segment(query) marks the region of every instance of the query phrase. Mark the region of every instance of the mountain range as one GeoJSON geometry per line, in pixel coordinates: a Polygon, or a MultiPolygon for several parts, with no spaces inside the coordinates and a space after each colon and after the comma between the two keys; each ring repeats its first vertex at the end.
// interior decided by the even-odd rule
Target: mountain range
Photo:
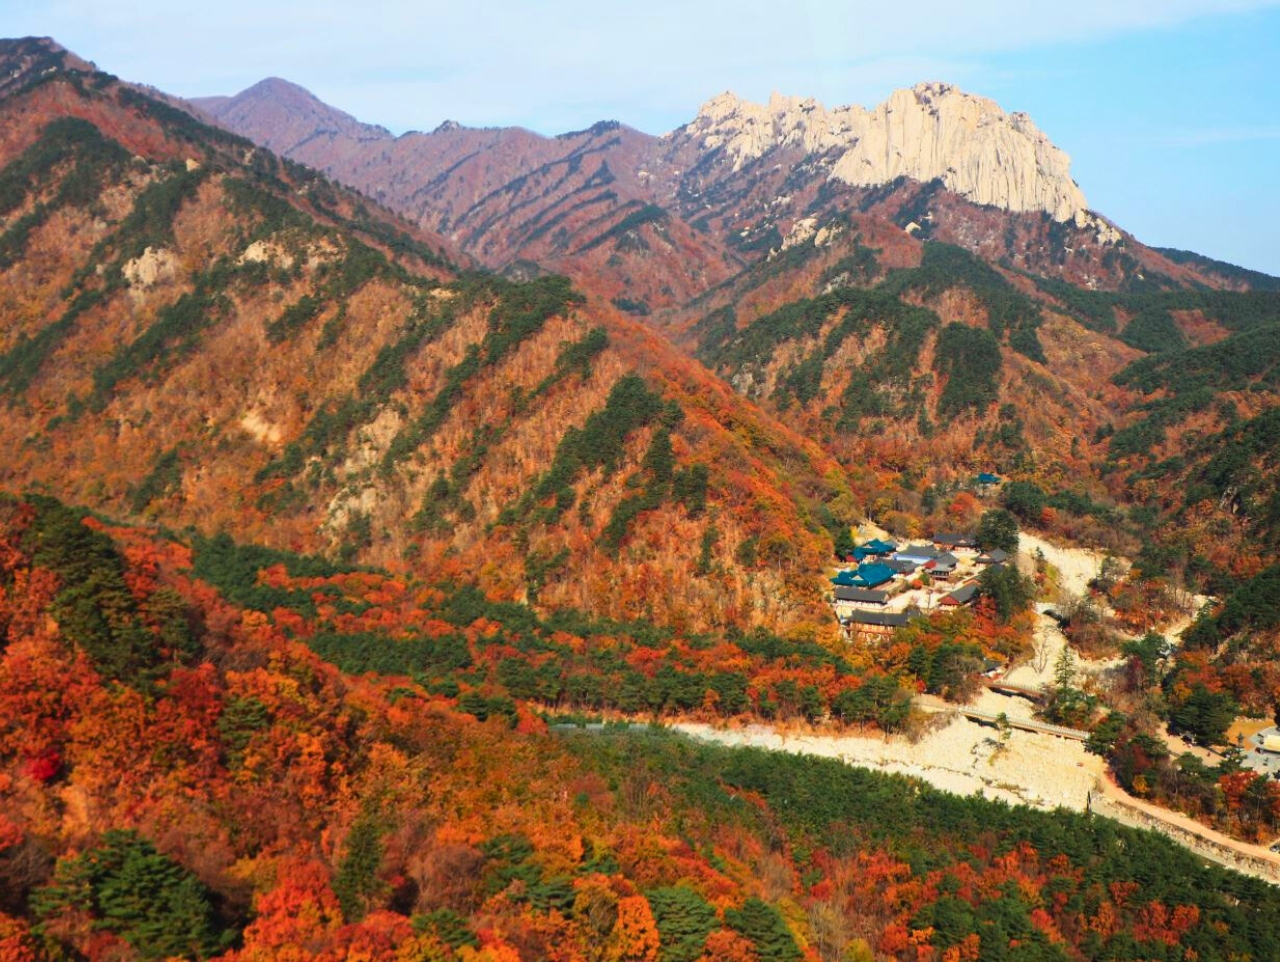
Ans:
{"type": "Polygon", "coordinates": [[[1088,209],[1063,154],[1026,118],[944,84],[918,84],[870,112],[775,96],[766,107],[722,94],[672,134],[654,138],[611,121],[551,139],[517,129],[469,129],[456,124],[399,137],[348,117],[286,81],[267,80],[234,97],[182,102],[99,74],[49,41],[6,45],[7,287],[11,318],[0,344],[0,377],[9,396],[7,484],[52,484],[71,498],[205,528],[234,522],[252,537],[389,564],[413,559],[465,569],[499,593],[696,623],[822,621],[811,576],[826,538],[868,508],[910,534],[973,472],[992,467],[1099,508],[1060,519],[1132,551],[1158,536],[1147,520],[1192,511],[1232,546],[1275,535],[1268,450],[1236,451],[1275,402],[1277,281],[1188,253],[1150,249],[1088,209]],[[572,454],[582,432],[613,411],[635,374],[671,414],[633,413],[609,454],[572,454]],[[619,577],[640,563],[656,587],[620,598],[619,577]],[[651,443],[673,451],[655,486],[644,454],[651,443]],[[697,478],[696,511],[674,493],[683,471],[697,478]],[[683,536],[642,548],[638,530],[674,531],[683,536]],[[558,492],[543,521],[529,528],[529,508],[558,492]],[[475,280],[468,264],[481,263],[510,277],[475,280]],[[1137,520],[1117,526],[1106,512],[1117,505],[1137,520]],[[225,390],[192,391],[218,371],[225,390]],[[552,278],[564,271],[586,300],[552,278]],[[684,596],[656,584],[689,583],[684,596]]]}
{"type": "MultiPolygon", "coordinates": [[[[1070,637],[1037,710],[1106,759],[1117,786],[1256,843],[1280,828],[1280,789],[1232,754],[1174,756],[1170,730],[1221,744],[1235,715],[1274,712],[1280,687],[1280,281],[1190,252],[1150,248],[1089,208],[1064,156],[1028,118],[944,84],[921,84],[868,111],[776,96],[763,106],[722,94],[662,138],[610,121],[558,137],[457,125],[394,137],[275,79],[233,96],[187,101],[106,74],[47,39],[0,40],[0,958],[418,959],[433,962],[657,962],[1276,957],[1276,890],[1094,814],[1011,807],[796,754],[704,747],[629,719],[920,733],[939,724],[911,696],[968,697],[987,671],[1041,654],[1051,624],[1030,603],[1058,590],[1048,558],[1023,558],[1034,579],[991,555],[968,600],[868,638],[841,630],[828,603],[832,571],[876,536],[1017,549],[1019,526],[1109,553],[1082,598],[1055,597],[1070,637]],[[1116,665],[1077,688],[1073,649],[1116,656],[1116,665]],[[1194,591],[1214,596],[1173,645],[1162,636],[1194,591]]],[[[1013,732],[1000,724],[959,765],[1004,751],[1013,732]]]]}
{"type": "Polygon", "coordinates": [[[286,81],[271,78],[234,96],[195,100],[193,105],[229,129],[330,175],[450,239],[492,269],[513,270],[528,260],[593,281],[638,313],[675,307],[818,225],[844,214],[889,219],[918,235],[961,244],[986,258],[1093,287],[1116,289],[1148,275],[1221,286],[1224,279],[1145,247],[1087,208],[1083,193],[1070,177],[1068,159],[1024,114],[1007,115],[993,102],[935,82],[900,91],[873,111],[851,106],[828,111],[815,101],[774,96],[767,105],[752,104],[727,93],[706,103],[691,122],[662,137],[649,136],[611,120],[552,138],[516,128],[474,129],[450,122],[431,132],[394,136],[383,128],[363,124],[286,81]]]}
{"type": "Polygon", "coordinates": [[[831,537],[823,522],[859,510],[846,477],[830,455],[747,403],[652,332],[606,304],[585,303],[563,277],[548,275],[522,285],[452,267],[450,246],[307,169],[213,128],[112,78],[78,69],[58,50],[32,42],[7,49],[3,73],[19,78],[0,103],[4,124],[4,328],[0,344],[0,383],[6,403],[0,485],[39,488],[110,511],[364,561],[465,574],[499,597],[571,605],[615,617],[647,616],[695,628],[742,623],[817,627],[827,621],[815,579],[831,537]]]}

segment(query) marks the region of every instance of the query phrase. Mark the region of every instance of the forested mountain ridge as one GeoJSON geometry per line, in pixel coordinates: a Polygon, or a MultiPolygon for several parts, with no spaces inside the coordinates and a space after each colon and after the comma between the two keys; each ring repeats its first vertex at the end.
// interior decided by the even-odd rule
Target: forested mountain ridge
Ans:
{"type": "MultiPolygon", "coordinates": [[[[818,593],[831,539],[868,513],[902,536],[975,523],[981,506],[965,492],[976,472],[994,468],[1034,494],[1009,506],[1022,520],[1141,556],[1142,571],[1224,594],[1261,569],[1276,529],[1273,412],[1277,301],[1264,280],[1170,251],[1257,292],[1185,289],[1174,275],[1151,275],[1122,292],[1091,291],[983,257],[880,216],[829,219],[677,310],[639,324],[547,275],[527,286],[453,270],[433,242],[306,168],[288,163],[86,67],[46,41],[13,41],[7,51],[4,269],[7,324],[0,350],[0,386],[9,407],[5,484],[38,485],[93,505],[211,531],[230,527],[278,545],[464,575],[500,597],[657,620],[684,628],[764,624],[828,638],[835,629],[818,593]],[[724,376],[720,382],[648,329],[656,323],[724,376]]],[[[976,216],[1005,215],[908,182],[877,193],[874,204],[902,205],[912,197],[960,205],[976,216]]],[[[788,147],[784,142],[742,162],[743,169],[788,147]]]]}
{"type": "MultiPolygon", "coordinates": [[[[515,280],[458,268],[468,254],[329,181],[37,40],[0,43],[0,958],[420,959],[428,962],[1001,959],[1274,959],[1276,889],[1204,865],[1166,841],[1084,815],[1013,809],[820,760],[709,748],[602,718],[760,722],[891,732],[914,724],[909,691],[962,697],[985,669],[1026,656],[1034,583],[1009,565],[986,569],[974,606],[914,620],[890,639],[845,643],[821,594],[834,540],[851,549],[850,523],[871,516],[896,536],[991,528],[1017,546],[1017,523],[1075,534],[1136,555],[1128,578],[1101,564],[1093,589],[1109,623],[1069,623],[1073,646],[1160,614],[1166,588],[1209,587],[1218,595],[1174,651],[1158,634],[1114,643],[1127,657],[1109,715],[1068,677],[1045,696],[1056,722],[1096,726],[1089,743],[1136,794],[1179,801],[1252,837],[1274,825],[1273,781],[1170,755],[1150,731],[1160,720],[1218,742],[1236,706],[1264,712],[1276,691],[1276,528],[1277,300],[1267,281],[1172,251],[1160,261],[1050,212],[1007,214],[912,180],[826,193],[820,169],[801,169],[794,186],[813,222],[760,212],[745,234],[727,228],[751,203],[769,204],[804,146],[762,138],[760,154],[708,154],[697,189],[672,203],[711,212],[701,226],[617,191],[604,221],[562,220],[584,261],[614,271],[592,286],[510,262],[515,280]],[[669,291],[657,271],[633,286],[625,271],[672,256],[702,235],[740,239],[694,250],[669,291]],[[1057,262],[1064,237],[1082,253],[1057,262]]],[[[606,124],[567,139],[552,162],[535,139],[492,133],[492,148],[534,155],[530,194],[487,187],[476,216],[599,187],[586,160],[640,140],[606,124]]],[[[340,122],[338,131],[380,142],[380,131],[340,122]]]]}
{"type": "MultiPolygon", "coordinates": [[[[1146,554],[1209,589],[1250,574],[1257,546],[1271,540],[1265,423],[1240,435],[1238,422],[1262,415],[1276,403],[1265,374],[1229,374],[1192,390],[1146,370],[1176,372],[1183,363],[1235,371],[1227,353],[1266,366],[1276,328],[1276,279],[1184,252],[1149,248],[1085,209],[1077,188],[1061,180],[1060,160],[1033,174],[1014,156],[1006,172],[1013,183],[1030,185],[1016,204],[943,179],[922,182],[901,175],[879,185],[841,174],[861,141],[908,136],[880,131],[875,120],[787,97],[756,106],[725,94],[705,105],[694,120],[663,138],[650,138],[613,123],[556,139],[517,130],[467,130],[452,124],[430,134],[393,135],[355,123],[294,86],[274,83],[205,105],[231,128],[271,142],[365,190],[384,190],[384,201],[443,231],[487,263],[530,272],[526,257],[552,264],[667,334],[751,398],[849,464],[900,474],[906,493],[870,499],[879,518],[892,511],[897,534],[919,533],[946,520],[935,513],[978,471],[990,468],[1070,500],[1071,508],[1046,515],[1051,528],[1099,539],[1114,550],[1135,554],[1156,534],[1183,533],[1182,544],[1146,554]],[[609,172],[609,205],[648,205],[619,232],[599,220],[600,234],[559,234],[608,257],[601,263],[570,263],[563,250],[526,248],[509,231],[513,210],[531,226],[561,203],[551,185],[581,199],[580,180],[598,159],[609,172]],[[658,261],[649,231],[663,224],[694,228],[683,269],[658,261]],[[708,244],[733,258],[725,272],[700,268],[708,244]],[[1059,198],[1053,210],[1030,210],[1040,195],[1059,198]]],[[[972,112],[1015,138],[1043,134],[952,88],[924,86],[900,98],[903,108],[939,109],[938,137],[972,112]]],[[[959,138],[955,150],[977,157],[983,148],[959,138]]]]}
{"type": "Polygon", "coordinates": [[[816,580],[837,516],[850,518],[861,509],[845,474],[825,453],[736,398],[698,366],[610,307],[585,302],[563,278],[547,276],[523,286],[485,275],[459,274],[425,236],[310,170],[294,165],[99,73],[70,66],[56,48],[34,41],[9,44],[6,65],[30,72],[1,99],[0,190],[5,220],[0,243],[0,402],[4,407],[0,484],[40,488],[109,510],[210,532],[228,529],[278,545],[461,574],[500,596],[687,625],[768,624],[831,632],[816,580]]]}
{"type": "MultiPolygon", "coordinates": [[[[832,536],[866,510],[904,535],[976,520],[976,504],[944,514],[975,471],[994,468],[1050,498],[1022,517],[1132,553],[1145,550],[1147,567],[1226,591],[1261,564],[1249,547],[1274,539],[1270,412],[1277,295],[1178,289],[1171,274],[1122,293],[1083,290],[900,228],[891,218],[838,216],[662,318],[660,325],[728,379],[737,396],[642,325],[546,276],[528,287],[455,272],[438,252],[460,256],[302,166],[292,165],[90,69],[44,41],[14,41],[6,48],[5,339],[0,346],[0,387],[8,403],[6,484],[37,484],[93,505],[211,530],[229,526],[280,545],[463,573],[500,596],[701,627],[747,622],[831,632],[816,581],[832,536]],[[1187,363],[1199,374],[1171,379],[1187,363]]],[[[902,204],[904,196],[953,197],[909,183],[880,193],[876,204],[902,204]]],[[[951,199],[985,217],[1000,212],[951,199]]]]}
{"type": "Polygon", "coordinates": [[[685,301],[738,272],[744,261],[723,243],[695,229],[660,205],[646,169],[656,139],[615,122],[602,122],[584,130],[547,138],[519,128],[470,128],[451,122],[430,133],[410,132],[396,138],[385,130],[360,123],[293,84],[271,79],[230,97],[196,99],[192,105],[230,130],[239,131],[284,156],[304,162],[444,234],[487,266],[517,277],[545,268],[567,273],[637,317],[685,301]]]}
{"type": "Polygon", "coordinates": [[[847,462],[900,470],[906,492],[878,515],[900,536],[921,531],[911,520],[934,514],[933,524],[947,524],[938,511],[983,470],[1038,487],[1042,495],[1071,495],[1048,513],[1021,505],[1022,519],[1135,555],[1145,542],[1165,548],[1147,553],[1148,568],[1160,576],[1193,569],[1198,586],[1214,594],[1263,565],[1277,532],[1271,468],[1277,456],[1271,423],[1280,401],[1275,372],[1280,341],[1280,297],[1263,283],[1254,291],[1159,289],[1124,292],[1092,291],[987,261],[956,245],[911,237],[887,227],[859,231],[851,221],[837,219],[817,240],[791,246],[669,317],[670,335],[745,395],[758,401],[847,462]]]}

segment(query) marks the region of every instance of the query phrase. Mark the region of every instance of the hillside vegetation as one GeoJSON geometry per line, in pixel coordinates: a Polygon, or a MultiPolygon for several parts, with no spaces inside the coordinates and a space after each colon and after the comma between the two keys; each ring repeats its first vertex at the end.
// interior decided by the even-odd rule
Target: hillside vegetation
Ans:
{"type": "Polygon", "coordinates": [[[548,275],[523,284],[454,269],[428,238],[324,179],[101,75],[65,68],[52,71],[0,100],[7,136],[0,146],[0,312],[0,379],[2,483],[33,487],[116,512],[358,561],[424,569],[472,582],[502,598],[623,618],[646,616],[678,628],[766,625],[815,637],[832,635],[815,576],[829,550],[832,518],[851,520],[862,506],[831,457],[733,396],[701,369],[608,306],[587,303],[564,278],[548,275]]]}
{"type": "Polygon", "coordinates": [[[397,139],[270,82],[249,99],[278,112],[280,96],[306,110],[283,140],[325,115],[336,122],[315,148],[347,150],[353,129],[386,158],[347,154],[372,181],[400,152],[428,142],[446,171],[396,183],[402,216],[236,134],[205,124],[193,106],[116,80],[41,39],[0,45],[0,959],[395,959],[428,962],[634,962],[1280,958],[1277,890],[1203,864],[1166,841],[1087,816],[1015,809],[828,762],[695,745],[663,730],[666,721],[915,737],[928,722],[913,694],[971,701],[988,673],[1064,651],[1036,709],[1046,721],[1085,730],[1123,788],[1245,838],[1267,843],[1280,823],[1279,786],[1229,749],[1215,761],[1170,751],[1169,734],[1221,746],[1236,715],[1274,715],[1280,702],[1280,296],[1269,279],[1182,252],[1147,249],[1118,232],[974,205],[933,181],[844,190],[786,142],[739,166],[686,130],[660,142],[608,122],[552,141],[526,132],[444,130],[397,139]],[[1017,552],[1020,526],[1090,547],[1068,590],[1046,556],[964,559],[969,594],[942,597],[948,559],[901,579],[924,600],[893,630],[842,628],[831,610],[832,566],[884,536],[1017,552]],[[1074,652],[1117,660],[1077,678],[1074,652]],[[1066,642],[1032,606],[1051,599],[1066,642]],[[637,173],[661,149],[667,174],[637,173]]]}
{"type": "MultiPolygon", "coordinates": [[[[965,958],[1108,959],[1273,958],[1276,890],[1203,864],[1165,840],[1085,817],[1010,808],[815,759],[696,746],[648,728],[548,731],[518,686],[546,682],[533,664],[559,664],[545,643],[570,646],[588,660],[629,651],[651,678],[688,677],[649,628],[564,621],[547,626],[462,588],[449,591],[219,539],[190,546],[139,529],[109,526],[50,500],[0,500],[0,707],[0,949],[9,957],[315,959],[730,959],[965,958]],[[320,659],[327,650],[349,660],[347,675],[320,659]],[[522,652],[533,657],[528,678],[509,669],[522,652]]],[[[736,643],[754,678],[775,658],[800,671],[835,667],[825,652],[746,640],[736,643]]],[[[702,711],[724,711],[712,678],[702,711]]]]}
{"type": "Polygon", "coordinates": [[[872,247],[848,224],[824,247],[791,248],[711,294],[674,328],[705,362],[743,393],[816,438],[848,465],[896,472],[903,492],[879,501],[878,518],[902,538],[956,523],[938,513],[983,470],[1038,491],[1035,510],[1020,506],[1023,522],[1088,539],[1117,552],[1143,555],[1152,576],[1178,575],[1213,594],[1256,572],[1257,555],[1275,546],[1279,504],[1275,487],[1276,350],[1280,349],[1280,299],[1272,290],[1096,292],[989,264],[957,246],[879,235],[884,247],[872,247]]]}

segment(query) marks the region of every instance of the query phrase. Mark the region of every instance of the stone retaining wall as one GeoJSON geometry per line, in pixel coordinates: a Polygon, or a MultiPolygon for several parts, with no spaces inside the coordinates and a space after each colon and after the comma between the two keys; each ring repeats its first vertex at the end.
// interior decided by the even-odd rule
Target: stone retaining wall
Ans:
{"type": "Polygon", "coordinates": [[[1091,812],[1109,818],[1131,827],[1155,831],[1170,838],[1204,858],[1244,874],[1280,886],[1280,864],[1237,852],[1215,841],[1160,819],[1122,800],[1109,798],[1098,791],[1091,796],[1091,812]]]}

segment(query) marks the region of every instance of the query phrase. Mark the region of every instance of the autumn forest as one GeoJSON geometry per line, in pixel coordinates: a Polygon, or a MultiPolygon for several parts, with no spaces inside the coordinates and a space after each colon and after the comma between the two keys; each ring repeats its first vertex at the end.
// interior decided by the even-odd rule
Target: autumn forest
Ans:
{"type": "MultiPolygon", "coordinates": [[[[1280,959],[1280,886],[1207,861],[1177,841],[1070,805],[1015,805],[813,755],[711,744],[677,732],[689,724],[912,744],[938,730],[1006,673],[1039,662],[1034,718],[1073,737],[1119,792],[1262,851],[1280,836],[1280,787],[1236,730],[1280,718],[1280,281],[1127,237],[1108,247],[1079,225],[969,202],[935,182],[836,188],[764,160],[731,170],[722,154],[700,158],[707,198],[677,191],[667,206],[632,197],[616,173],[636,138],[608,124],[527,149],[545,159],[461,209],[443,173],[430,196],[467,231],[264,148],[199,106],[108,76],[48,40],[0,41],[0,960],[353,959],[435,962],[852,962],[858,960],[1280,959]],[[879,606],[912,591],[927,601],[860,628],[832,593],[881,538],[924,549],[963,531],[965,600],[933,604],[954,588],[937,562],[895,574],[879,606]],[[761,200],[789,185],[822,229],[795,240],[761,200]],[[1097,561],[1073,589],[1071,551],[1097,561]]],[[[1003,714],[990,744],[1010,738],[1003,714]]]]}

